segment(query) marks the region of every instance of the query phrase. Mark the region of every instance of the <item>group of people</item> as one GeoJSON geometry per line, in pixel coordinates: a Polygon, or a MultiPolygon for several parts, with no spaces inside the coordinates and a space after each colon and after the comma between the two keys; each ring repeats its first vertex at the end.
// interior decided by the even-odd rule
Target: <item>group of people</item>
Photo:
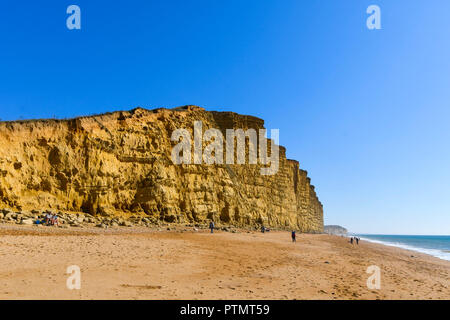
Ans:
{"type": "Polygon", "coordinates": [[[351,237],[350,239],[350,243],[353,244],[354,244],[355,241],[358,246],[360,239],[359,237],[358,237],[351,237]]]}
{"type": "Polygon", "coordinates": [[[46,215],[45,213],[44,219],[40,222],[46,225],[54,225],[59,226],[58,217],[58,215],[56,214],[47,213],[46,215]]]}

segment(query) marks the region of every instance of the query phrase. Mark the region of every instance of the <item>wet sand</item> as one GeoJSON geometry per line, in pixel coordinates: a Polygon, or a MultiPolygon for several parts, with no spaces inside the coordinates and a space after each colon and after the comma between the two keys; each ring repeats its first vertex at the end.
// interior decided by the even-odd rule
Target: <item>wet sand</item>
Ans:
{"type": "Polygon", "coordinates": [[[290,243],[290,232],[270,232],[265,234],[242,231],[237,233],[217,232],[212,235],[203,230],[196,232],[189,228],[188,232],[174,231],[159,231],[146,228],[79,228],[60,229],[53,227],[43,227],[0,224],[0,299],[450,299],[450,262],[415,252],[362,241],[359,246],[350,244],[346,238],[326,235],[298,235],[297,243],[290,243]],[[81,290],[68,290],[66,283],[68,277],[67,268],[72,265],[80,266],[81,273],[81,290]],[[366,271],[372,264],[381,268],[381,290],[368,289],[366,283],[369,276],[366,271]]]}

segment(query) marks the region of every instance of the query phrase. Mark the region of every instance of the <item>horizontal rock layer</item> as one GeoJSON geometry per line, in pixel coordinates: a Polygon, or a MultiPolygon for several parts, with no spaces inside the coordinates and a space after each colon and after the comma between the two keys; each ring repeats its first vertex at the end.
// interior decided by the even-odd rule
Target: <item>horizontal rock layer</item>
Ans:
{"type": "Polygon", "coordinates": [[[174,109],[163,109],[149,110],[139,108],[128,111],[64,120],[38,120],[7,122],[0,122],[0,205],[24,210],[45,209],[74,212],[84,212],[96,215],[127,217],[141,215],[171,222],[204,222],[210,219],[215,221],[238,226],[252,226],[261,225],[283,228],[294,228],[303,232],[323,232],[323,208],[317,197],[306,171],[300,169],[297,161],[286,159],[285,148],[280,147],[279,171],[274,175],[260,175],[261,164],[228,165],[224,164],[205,165],[189,164],[176,165],[172,162],[171,151],[178,141],[170,141],[174,129],[185,128],[193,135],[193,121],[203,121],[203,132],[209,128],[217,128],[225,134],[225,129],[264,129],[264,121],[258,118],[229,112],[209,112],[193,105],[174,109]]]}

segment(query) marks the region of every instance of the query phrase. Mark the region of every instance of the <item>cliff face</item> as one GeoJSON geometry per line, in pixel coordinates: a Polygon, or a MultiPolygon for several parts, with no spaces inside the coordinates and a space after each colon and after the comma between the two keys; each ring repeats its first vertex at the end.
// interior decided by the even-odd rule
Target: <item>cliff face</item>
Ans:
{"type": "Polygon", "coordinates": [[[169,110],[165,109],[149,110],[138,108],[128,112],[120,112],[68,120],[42,120],[7,122],[0,122],[0,205],[26,210],[45,209],[106,215],[144,215],[170,222],[200,222],[210,219],[239,226],[258,225],[263,222],[265,226],[294,228],[306,232],[323,232],[323,211],[306,171],[300,170],[298,162],[286,159],[284,147],[280,147],[279,171],[274,175],[260,175],[261,164],[207,165],[186,164],[176,165],[172,162],[171,150],[178,143],[171,140],[172,131],[183,127],[193,133],[193,121],[202,121],[203,129],[216,128],[224,132],[228,129],[263,129],[264,122],[260,119],[228,112],[208,112],[199,107],[189,106],[169,110]]]}

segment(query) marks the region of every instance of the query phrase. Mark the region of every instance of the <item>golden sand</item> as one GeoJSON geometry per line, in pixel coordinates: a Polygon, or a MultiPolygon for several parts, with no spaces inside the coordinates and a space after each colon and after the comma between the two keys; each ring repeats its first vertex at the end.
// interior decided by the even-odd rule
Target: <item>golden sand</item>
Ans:
{"type": "Polygon", "coordinates": [[[205,231],[162,231],[134,228],[121,228],[102,230],[97,228],[69,229],[59,229],[51,227],[19,226],[0,224],[0,299],[450,299],[450,262],[407,250],[364,242],[359,245],[351,245],[346,238],[326,235],[298,235],[296,243],[291,243],[289,232],[270,232],[265,234],[243,231],[238,233],[218,232],[210,234],[205,231]],[[72,265],[80,266],[81,273],[81,290],[69,290],[66,284],[68,276],[66,268],[72,265]],[[366,282],[369,276],[366,271],[371,264],[381,268],[381,290],[368,289],[366,282]]]}

